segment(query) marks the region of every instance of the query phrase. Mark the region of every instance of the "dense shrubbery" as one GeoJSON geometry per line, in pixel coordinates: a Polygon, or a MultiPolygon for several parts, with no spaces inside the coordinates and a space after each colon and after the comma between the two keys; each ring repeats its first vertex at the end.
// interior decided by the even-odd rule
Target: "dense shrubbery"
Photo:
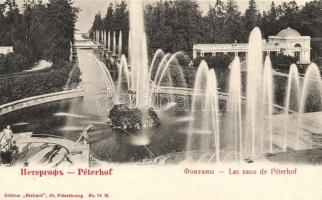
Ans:
{"type": "MultiPolygon", "coordinates": [[[[206,63],[207,61],[208,66],[210,69],[214,69],[216,73],[218,88],[222,91],[226,91],[227,87],[227,82],[229,78],[229,66],[233,59],[231,56],[227,55],[218,55],[206,58],[205,59],[206,63]]],[[[193,87],[195,73],[200,64],[203,59],[203,58],[198,57],[200,58],[195,58],[193,61],[193,65],[195,69],[196,70],[187,70],[191,72],[189,73],[184,73],[189,75],[186,77],[192,78],[192,82],[190,79],[188,86],[193,87]]],[[[186,71],[186,70],[187,69],[183,70],[186,71]]]]}
{"type": "MultiPolygon", "coordinates": [[[[0,78],[0,105],[6,103],[10,102],[24,98],[34,96],[55,92],[62,91],[67,81],[72,66],[64,64],[67,67],[57,68],[52,68],[51,70],[41,71],[23,74],[12,76],[5,76],[0,78]]],[[[72,83],[79,81],[79,72],[77,69],[72,77],[72,83]]]]}
{"type": "Polygon", "coordinates": [[[284,106],[285,102],[284,102],[286,94],[287,81],[288,81],[286,77],[276,76],[275,75],[273,80],[274,94],[274,99],[275,99],[274,103],[279,105],[284,106]]]}
{"type": "Polygon", "coordinates": [[[200,57],[196,58],[193,60],[194,66],[195,67],[197,68],[200,64],[202,60],[205,60],[207,62],[208,66],[210,69],[221,70],[227,70],[229,66],[233,59],[231,56],[227,55],[218,55],[214,56],[206,58],[202,58],[200,57]]]}
{"type": "Polygon", "coordinates": [[[0,74],[6,74],[13,73],[17,73],[30,68],[30,64],[27,58],[22,55],[21,54],[12,52],[6,55],[0,54],[0,74]]]}
{"type": "Polygon", "coordinates": [[[206,58],[206,61],[210,69],[228,70],[228,68],[231,63],[233,59],[231,56],[227,55],[217,55],[212,57],[206,58]]]}
{"type": "Polygon", "coordinates": [[[290,56],[280,54],[278,55],[272,55],[270,56],[273,68],[279,70],[279,71],[288,72],[291,64],[296,64],[298,60],[297,58],[290,56]]]}

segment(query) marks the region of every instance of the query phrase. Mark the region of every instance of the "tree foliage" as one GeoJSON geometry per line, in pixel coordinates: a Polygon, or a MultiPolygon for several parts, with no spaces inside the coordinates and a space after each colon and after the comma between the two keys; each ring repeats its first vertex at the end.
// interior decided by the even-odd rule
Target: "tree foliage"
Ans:
{"type": "MultiPolygon", "coordinates": [[[[124,51],[126,55],[127,54],[128,48],[129,26],[129,15],[126,2],[122,1],[115,4],[110,3],[107,9],[106,16],[102,17],[101,13],[96,14],[91,28],[90,31],[90,36],[93,40],[94,39],[95,33],[95,31],[103,31],[110,32],[112,38],[114,30],[116,32],[116,36],[118,39],[120,31],[122,31],[123,45],[123,53],[124,51]]],[[[113,41],[111,38],[111,44],[113,47],[113,41]]]]}
{"type": "MultiPolygon", "coordinates": [[[[322,37],[322,2],[319,0],[315,0],[308,2],[302,7],[298,6],[295,0],[284,2],[278,5],[272,2],[270,9],[262,12],[259,11],[255,0],[249,0],[249,5],[243,14],[235,0],[213,0],[210,5],[208,10],[205,14],[200,10],[197,0],[176,0],[172,1],[166,0],[162,0],[146,4],[145,11],[145,27],[148,38],[148,43],[149,51],[152,55],[159,47],[167,52],[184,51],[191,55],[193,44],[198,43],[220,43],[247,42],[250,31],[257,26],[262,30],[263,37],[266,38],[270,35],[275,35],[280,31],[288,27],[295,29],[303,35],[309,35],[312,37],[322,37]]],[[[113,30],[128,29],[128,11],[123,10],[116,15],[119,4],[114,5],[110,4],[107,10],[107,15],[103,18],[99,15],[96,16],[93,24],[92,31],[100,29],[113,30]],[[122,18],[122,22],[118,21],[122,18]]],[[[312,44],[313,52],[320,49],[312,44]]],[[[125,2],[122,2],[124,9],[126,6],[125,2]]],[[[127,47],[127,42],[123,44],[127,47]]]]}
{"type": "MultiPolygon", "coordinates": [[[[0,4],[0,46],[13,46],[15,56],[22,56],[27,62],[30,68],[33,63],[42,59],[52,62],[56,66],[63,61],[67,61],[69,59],[71,42],[72,44],[74,37],[75,24],[77,17],[78,9],[74,7],[71,0],[49,0],[49,2],[45,4],[41,1],[25,0],[21,11],[18,7],[15,0],[6,0],[4,3],[0,4]]],[[[22,71],[26,66],[21,66],[22,71]]]]}

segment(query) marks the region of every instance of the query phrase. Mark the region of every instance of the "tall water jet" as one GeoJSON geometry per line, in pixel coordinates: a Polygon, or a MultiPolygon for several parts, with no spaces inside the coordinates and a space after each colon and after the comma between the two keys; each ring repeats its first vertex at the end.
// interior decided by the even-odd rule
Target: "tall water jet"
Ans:
{"type": "Polygon", "coordinates": [[[191,157],[190,150],[195,149],[209,152],[210,151],[214,151],[216,162],[220,162],[220,138],[218,113],[218,105],[217,82],[215,73],[213,69],[209,70],[206,62],[202,61],[198,69],[196,76],[194,89],[194,93],[192,97],[191,114],[193,121],[190,122],[188,132],[187,149],[187,153],[186,157],[189,158],[191,157]],[[201,97],[201,100],[196,98],[201,97]],[[195,141],[197,138],[197,142],[195,141]]]}
{"type": "MultiPolygon", "coordinates": [[[[203,121],[204,127],[207,127],[212,133],[213,137],[214,138],[209,140],[214,142],[214,154],[216,159],[216,163],[220,163],[220,140],[219,117],[218,112],[219,108],[218,91],[216,75],[214,69],[211,69],[209,73],[208,81],[206,89],[206,93],[205,110],[203,117],[203,121]],[[209,122],[206,122],[208,118],[209,122]]],[[[204,139],[200,145],[202,146],[206,146],[209,141],[204,139]]]]}
{"type": "MultiPolygon", "coordinates": [[[[109,71],[110,70],[105,70],[106,73],[104,73],[106,77],[105,78],[106,85],[107,90],[107,94],[110,94],[112,97],[114,103],[115,101],[117,96],[113,80],[111,75],[109,71]]],[[[92,58],[97,61],[97,62],[103,70],[106,66],[94,56],[92,54],[92,58]]]]}
{"type": "MultiPolygon", "coordinates": [[[[286,96],[284,104],[285,109],[284,112],[284,131],[283,146],[283,150],[287,152],[287,147],[288,143],[287,141],[288,135],[289,119],[290,111],[294,111],[297,112],[299,111],[300,95],[300,90],[299,75],[297,66],[293,63],[290,68],[289,73],[286,92],[286,96]]],[[[299,129],[298,128],[298,123],[296,123],[292,125],[295,130],[299,129]]],[[[292,115],[296,117],[295,121],[299,121],[298,115],[292,115]]]]}
{"type": "Polygon", "coordinates": [[[266,56],[264,65],[263,82],[263,108],[262,106],[263,113],[263,117],[264,123],[262,124],[263,128],[261,136],[262,136],[261,141],[261,151],[264,152],[268,152],[266,151],[272,152],[273,150],[272,125],[273,107],[273,98],[274,100],[273,93],[274,92],[273,85],[273,81],[272,66],[271,61],[269,56],[266,56]],[[266,144],[268,140],[268,145],[266,145],[266,144]]]}
{"type": "Polygon", "coordinates": [[[246,110],[246,125],[245,129],[246,137],[244,138],[245,144],[245,153],[242,153],[246,156],[250,156],[255,157],[257,152],[256,151],[259,147],[258,148],[259,135],[263,134],[262,125],[262,87],[262,82],[263,78],[262,71],[263,64],[262,59],[263,56],[262,51],[262,36],[259,28],[257,27],[252,30],[250,34],[248,47],[247,68],[247,74],[246,93],[247,97],[246,110]]]}
{"type": "Polygon", "coordinates": [[[131,56],[130,58],[131,54],[130,52],[131,48],[131,30],[129,30],[128,39],[128,55],[127,59],[128,63],[131,63],[131,56]]]}
{"type": "Polygon", "coordinates": [[[108,31],[108,35],[107,46],[108,51],[111,51],[111,36],[110,31],[108,31]]]}
{"type": "Polygon", "coordinates": [[[122,86],[124,78],[125,76],[125,80],[127,85],[127,89],[130,89],[130,81],[128,67],[127,61],[125,55],[122,55],[121,57],[121,61],[120,63],[118,77],[117,86],[117,90],[116,92],[117,96],[121,96],[122,90],[122,86]]]}
{"type": "Polygon", "coordinates": [[[152,74],[155,69],[157,69],[160,64],[162,60],[161,60],[159,64],[156,63],[158,58],[162,58],[163,60],[164,56],[164,53],[162,49],[158,49],[155,53],[153,57],[152,61],[150,65],[149,76],[149,80],[153,80],[152,74]]]}
{"type": "Polygon", "coordinates": [[[130,58],[131,72],[132,80],[131,89],[136,92],[136,100],[138,108],[143,108],[145,103],[148,102],[147,97],[148,92],[149,88],[149,76],[147,55],[146,36],[144,28],[143,7],[143,0],[137,1],[129,1],[130,30],[130,39],[131,43],[130,50],[130,58]]]}
{"type": "Polygon", "coordinates": [[[116,55],[117,52],[116,47],[116,33],[114,30],[113,35],[113,55],[116,55]]]}
{"type": "Polygon", "coordinates": [[[98,42],[99,42],[99,37],[98,30],[96,30],[95,33],[95,41],[98,42]]]}
{"type": "MultiPolygon", "coordinates": [[[[183,52],[178,52],[174,54],[169,58],[168,59],[167,55],[163,57],[166,59],[162,59],[156,72],[154,79],[154,86],[149,93],[151,98],[155,99],[153,95],[154,93],[156,96],[156,89],[160,88],[161,84],[163,86],[172,88],[177,87],[182,88],[186,88],[187,86],[184,74],[181,66],[178,62],[177,57],[179,55],[184,55],[183,52]],[[165,64],[162,62],[166,61],[166,63],[165,64]]],[[[170,96],[172,100],[174,99],[174,95],[173,93],[169,93],[170,96]]]]}
{"type": "Polygon", "coordinates": [[[190,151],[194,149],[195,151],[196,147],[192,146],[196,143],[195,140],[195,133],[197,129],[203,129],[200,125],[202,122],[200,118],[197,111],[204,111],[204,108],[203,101],[200,101],[199,97],[202,95],[205,95],[206,85],[208,81],[208,75],[209,71],[207,63],[203,60],[200,64],[196,73],[194,86],[191,105],[191,117],[193,120],[189,123],[188,132],[187,130],[188,136],[186,149],[187,151],[186,157],[189,158],[190,156],[190,151]]]}
{"type": "Polygon", "coordinates": [[[119,35],[118,50],[118,58],[120,59],[122,55],[122,47],[123,49],[122,44],[122,32],[120,29],[119,35]]]}
{"type": "Polygon", "coordinates": [[[229,87],[229,99],[227,103],[228,104],[227,113],[228,111],[228,116],[227,120],[226,127],[227,132],[223,136],[223,142],[226,146],[224,147],[226,151],[230,152],[230,151],[234,152],[235,161],[241,161],[243,157],[243,137],[242,122],[242,118],[241,97],[242,99],[241,86],[242,84],[241,79],[240,60],[238,56],[233,60],[230,68],[229,87]]]}
{"type": "MultiPolygon", "coordinates": [[[[309,112],[313,112],[322,111],[322,86],[321,77],[319,69],[316,64],[312,63],[308,67],[305,74],[304,79],[301,95],[300,105],[299,112],[299,124],[302,128],[304,124],[303,120],[304,116],[304,113],[309,112]]],[[[298,149],[301,148],[300,142],[301,138],[300,137],[299,130],[297,133],[297,143],[296,145],[298,149]]]]}
{"type": "MultiPolygon", "coordinates": [[[[163,69],[159,68],[156,74],[155,79],[155,83],[158,88],[161,84],[162,80],[166,73],[166,72],[170,67],[177,68],[177,69],[180,68],[179,71],[181,78],[185,79],[182,71],[177,61],[177,56],[183,54],[183,52],[177,52],[171,56],[166,64],[163,69]]],[[[185,87],[187,86],[182,86],[185,87]]]]}
{"type": "MultiPolygon", "coordinates": [[[[156,85],[154,84],[159,80],[158,78],[161,71],[162,70],[163,70],[167,63],[171,55],[171,54],[168,53],[162,57],[162,59],[157,67],[156,71],[154,74],[153,71],[154,62],[153,65],[151,63],[151,68],[149,76],[149,80],[153,80],[153,86],[151,90],[150,91],[149,96],[150,100],[149,100],[154,106],[155,96],[153,95],[157,95],[157,89],[158,89],[156,85]]],[[[169,79],[171,79],[170,74],[169,75],[169,79]]]]}

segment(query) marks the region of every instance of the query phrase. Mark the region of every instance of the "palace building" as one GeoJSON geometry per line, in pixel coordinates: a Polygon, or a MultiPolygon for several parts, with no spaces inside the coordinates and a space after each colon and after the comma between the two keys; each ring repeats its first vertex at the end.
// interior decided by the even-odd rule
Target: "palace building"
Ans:
{"type": "MultiPolygon", "coordinates": [[[[296,57],[299,64],[310,64],[310,57],[311,47],[310,43],[311,37],[309,36],[303,36],[297,31],[288,27],[280,32],[275,36],[269,36],[267,40],[263,40],[263,52],[271,54],[281,54],[296,57]]],[[[224,44],[193,44],[193,58],[200,57],[209,57],[222,54],[227,55],[238,55],[243,62],[247,57],[247,51],[248,43],[236,43],[224,44]]]]}

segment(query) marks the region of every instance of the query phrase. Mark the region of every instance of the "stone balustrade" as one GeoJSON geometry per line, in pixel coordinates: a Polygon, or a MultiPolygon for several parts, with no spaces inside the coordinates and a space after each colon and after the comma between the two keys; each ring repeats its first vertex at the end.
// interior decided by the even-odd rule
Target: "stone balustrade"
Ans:
{"type": "Polygon", "coordinates": [[[0,116],[14,111],[33,106],[37,105],[56,101],[84,96],[84,92],[83,88],[79,88],[75,89],[59,92],[52,93],[36,96],[26,98],[22,99],[12,102],[1,105],[0,106],[0,116]]]}

